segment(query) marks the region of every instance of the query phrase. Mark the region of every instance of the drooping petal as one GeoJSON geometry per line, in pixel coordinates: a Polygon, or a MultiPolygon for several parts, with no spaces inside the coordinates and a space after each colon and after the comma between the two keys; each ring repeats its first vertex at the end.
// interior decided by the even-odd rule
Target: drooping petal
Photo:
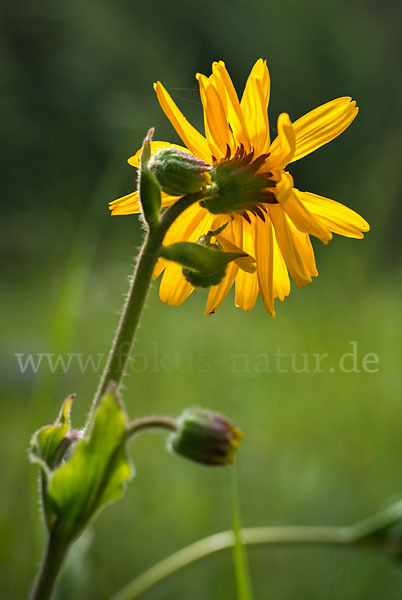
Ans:
{"type": "Polygon", "coordinates": [[[177,106],[167,91],[161,83],[157,81],[154,86],[161,107],[172,124],[178,134],[191,153],[207,162],[211,163],[211,153],[207,141],[187,120],[177,106]]]}
{"type": "Polygon", "coordinates": [[[340,135],[352,122],[355,118],[358,112],[355,101],[348,97],[342,97],[329,102],[311,111],[294,122],[293,125],[296,137],[296,150],[291,162],[293,162],[311,153],[340,135]]]}
{"type": "Polygon", "coordinates": [[[226,113],[228,121],[236,141],[236,145],[242,144],[248,153],[251,149],[251,145],[244,116],[240,106],[239,100],[231,79],[227,71],[223,61],[213,62],[212,69],[214,77],[209,79],[215,87],[220,97],[226,113]]]}
{"type": "Polygon", "coordinates": [[[277,298],[282,301],[290,294],[290,282],[287,268],[278,244],[274,227],[272,227],[273,245],[273,282],[274,298],[277,298]]]}
{"type": "MultiPolygon", "coordinates": [[[[235,285],[235,302],[236,306],[241,307],[243,311],[249,311],[254,307],[258,294],[259,287],[257,273],[249,273],[242,270],[239,270],[236,276],[235,285]]],[[[255,220],[249,223],[240,216],[236,215],[232,223],[236,245],[244,250],[249,255],[254,256],[255,252],[254,242],[255,236],[255,220]]]]}
{"type": "Polygon", "coordinates": [[[264,154],[268,151],[270,143],[268,118],[267,114],[270,92],[270,78],[266,62],[259,58],[253,67],[248,78],[240,104],[248,131],[251,140],[255,148],[256,153],[264,154]]]}
{"type": "MultiPolygon", "coordinates": [[[[161,141],[151,141],[151,153],[154,154],[162,149],[169,148],[175,148],[182,151],[187,152],[191,152],[186,148],[179,145],[167,142],[161,141]]],[[[142,151],[141,147],[134,155],[129,158],[127,162],[134,167],[139,168],[140,164],[140,159],[142,151]]]]}
{"type": "Polygon", "coordinates": [[[239,269],[238,265],[232,262],[228,265],[226,273],[223,279],[219,285],[213,286],[210,289],[208,296],[205,310],[204,314],[209,315],[214,313],[221,305],[225,299],[231,288],[234,282],[239,269]]]}
{"type": "Polygon", "coordinates": [[[210,81],[214,76],[210,78],[198,73],[196,77],[199,83],[201,100],[203,105],[204,113],[204,120],[206,137],[208,141],[211,152],[216,159],[226,156],[228,145],[231,150],[235,150],[235,145],[232,132],[229,126],[225,110],[220,97],[215,86],[210,81]]]}
{"type": "Polygon", "coordinates": [[[194,288],[192,285],[187,282],[182,273],[182,267],[176,263],[170,262],[166,267],[162,278],[159,291],[161,300],[173,306],[177,306],[183,303],[189,296],[193,292],[194,288]]]}
{"type": "Polygon", "coordinates": [[[286,167],[292,159],[295,151],[295,134],[293,126],[287,113],[281,113],[278,118],[277,125],[278,135],[272,143],[270,149],[270,154],[265,163],[263,169],[265,171],[270,171],[274,169],[282,169],[286,167]]]}
{"type": "MultiPolygon", "coordinates": [[[[237,274],[239,270],[239,267],[234,261],[228,264],[225,276],[219,285],[213,286],[210,289],[204,314],[208,315],[213,313],[220,307],[230,290],[235,280],[237,274]]],[[[237,247],[233,229],[232,222],[227,225],[228,226],[224,229],[226,242],[227,241],[237,247]]]]}
{"type": "Polygon", "coordinates": [[[314,252],[309,235],[298,230],[289,219],[288,221],[289,225],[292,232],[292,234],[297,241],[296,242],[297,246],[310,277],[314,277],[318,276],[318,271],[316,265],[314,252]]]}
{"type": "Polygon", "coordinates": [[[208,315],[212,314],[221,306],[227,295],[232,287],[239,269],[238,265],[232,262],[227,266],[227,270],[225,275],[223,279],[219,285],[213,286],[210,289],[208,296],[205,310],[204,314],[208,315]]]}
{"type": "MultiPolygon", "coordinates": [[[[248,255],[239,258],[234,261],[241,269],[249,273],[254,273],[256,270],[256,263],[255,259],[248,255]]],[[[216,239],[222,247],[223,251],[228,252],[244,252],[244,250],[238,247],[234,244],[226,239],[224,236],[218,235],[216,239]]]]}
{"type": "Polygon", "coordinates": [[[154,280],[158,278],[168,265],[168,261],[161,257],[159,257],[153,271],[152,277],[154,280]]]}
{"type": "Polygon", "coordinates": [[[359,239],[364,237],[363,232],[369,231],[370,226],[359,214],[340,203],[318,195],[307,192],[301,192],[295,189],[294,191],[300,200],[305,206],[317,219],[317,220],[334,233],[347,237],[359,239]]]}
{"type": "Polygon", "coordinates": [[[257,264],[257,274],[260,291],[264,304],[273,317],[275,316],[274,303],[273,272],[273,243],[272,226],[270,218],[266,214],[266,221],[262,221],[259,217],[255,219],[255,252],[257,264]]]}
{"type": "Polygon", "coordinates": [[[275,192],[276,198],[280,205],[297,228],[301,231],[308,234],[316,236],[326,244],[332,237],[330,230],[313,215],[305,206],[293,189],[293,178],[288,172],[282,172],[280,181],[276,184],[275,192]]]}
{"type": "Polygon", "coordinates": [[[311,276],[303,258],[303,254],[300,249],[300,242],[296,236],[294,236],[291,229],[285,213],[280,205],[269,205],[269,211],[275,231],[277,242],[287,268],[298,287],[302,287],[308,283],[311,283],[311,276]]]}

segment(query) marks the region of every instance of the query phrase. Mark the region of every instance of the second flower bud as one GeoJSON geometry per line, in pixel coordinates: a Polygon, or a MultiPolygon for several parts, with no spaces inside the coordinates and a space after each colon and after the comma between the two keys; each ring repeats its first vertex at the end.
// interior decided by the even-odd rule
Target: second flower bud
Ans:
{"type": "Polygon", "coordinates": [[[159,150],[151,159],[148,165],[149,169],[158,182],[163,192],[173,196],[181,196],[201,191],[206,188],[209,181],[208,171],[212,168],[208,163],[174,147],[170,147],[159,150]]]}

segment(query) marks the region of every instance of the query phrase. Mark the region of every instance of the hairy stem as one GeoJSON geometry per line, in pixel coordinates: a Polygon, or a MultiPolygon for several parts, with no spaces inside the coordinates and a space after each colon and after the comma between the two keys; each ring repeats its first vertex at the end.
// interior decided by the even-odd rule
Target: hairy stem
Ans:
{"type": "Polygon", "coordinates": [[[163,237],[158,231],[152,234],[148,231],[145,241],[138,258],[133,277],[115,337],[112,344],[111,350],[94,399],[93,408],[97,407],[109,383],[113,381],[119,384],[123,375],[133,344],[135,335],[152,278],[153,271],[163,237]]]}
{"type": "MultiPolygon", "coordinates": [[[[148,230],[135,267],[134,274],[109,356],[93,401],[87,423],[86,430],[92,421],[96,410],[109,383],[113,381],[118,385],[121,381],[133,344],[144,305],[152,279],[152,274],[166,233],[171,225],[180,214],[194,203],[202,199],[204,192],[200,192],[181,197],[163,213],[157,224],[148,230]]],[[[69,544],[52,532],[47,547],[40,570],[35,581],[30,600],[47,600],[51,597],[57,577],[62,565],[69,544]]],[[[146,427],[155,426],[155,421],[151,424],[150,420],[140,420],[132,423],[128,435],[132,435],[137,431],[146,427]]],[[[175,421],[166,417],[157,425],[170,429],[175,428],[175,421]]]]}
{"type": "Polygon", "coordinates": [[[136,333],[144,305],[152,279],[152,274],[159,255],[159,251],[166,233],[171,225],[181,213],[194,203],[202,199],[204,192],[189,194],[178,199],[161,217],[158,226],[148,231],[137,261],[129,291],[107,362],[94,398],[88,422],[92,420],[95,411],[109,383],[113,381],[119,384],[123,376],[127,362],[133,346],[136,333]]]}
{"type": "Polygon", "coordinates": [[[29,597],[29,600],[49,600],[52,596],[57,577],[68,549],[68,544],[61,544],[59,540],[52,533],[49,537],[48,543],[44,557],[41,566],[29,597]]]}

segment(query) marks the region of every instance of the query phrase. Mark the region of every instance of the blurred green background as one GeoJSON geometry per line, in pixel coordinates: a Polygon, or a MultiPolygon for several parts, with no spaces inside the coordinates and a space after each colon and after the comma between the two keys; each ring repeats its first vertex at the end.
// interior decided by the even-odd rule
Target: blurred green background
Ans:
{"type": "MultiPolygon", "coordinates": [[[[134,189],[135,173],[125,160],[137,150],[148,127],[156,126],[156,139],[179,141],[159,107],[151,83],[161,79],[192,123],[201,128],[202,114],[194,73],[209,74],[212,60],[224,59],[240,93],[253,62],[260,57],[268,59],[272,81],[270,113],[273,134],[278,113],[287,110],[293,120],[324,102],[341,95],[353,95],[361,109],[357,120],[339,139],[291,167],[298,187],[336,199],[359,211],[373,226],[364,241],[336,238],[326,247],[315,243],[320,278],[303,290],[294,289],[273,320],[260,302],[250,314],[234,308],[232,295],[213,317],[202,316],[205,293],[195,294],[179,309],[160,303],[156,284],[151,290],[124,396],[130,417],[156,412],[174,415],[192,404],[221,410],[242,426],[246,436],[238,460],[243,523],[248,526],[283,524],[348,524],[371,513],[402,493],[401,314],[401,116],[400,42],[401,4],[392,0],[247,2],[138,2],[96,0],[63,2],[4,0],[1,7],[1,99],[2,227],[0,241],[2,260],[2,404],[0,524],[1,530],[1,598],[25,598],[45,543],[36,495],[37,471],[27,463],[26,451],[32,430],[53,420],[65,396],[77,392],[72,421],[77,428],[83,424],[99,376],[89,368],[83,375],[76,362],[65,373],[59,367],[53,375],[45,360],[36,374],[30,367],[22,373],[15,354],[61,353],[102,354],[108,350],[141,236],[137,216],[109,218],[107,202],[134,189]],[[276,351],[296,355],[297,368],[303,368],[303,354],[328,353],[322,373],[277,372],[273,358],[276,351]],[[343,373],[338,367],[339,357],[350,351],[355,341],[360,372],[343,373]],[[360,366],[366,353],[378,354],[378,372],[368,373],[360,366]],[[257,356],[271,357],[271,372],[259,372],[257,356]]],[[[131,445],[137,474],[122,501],[107,508],[72,554],[58,598],[103,599],[163,557],[196,539],[230,527],[228,480],[225,470],[207,470],[165,453],[163,434],[143,435],[131,445]]],[[[256,597],[285,600],[401,598],[402,566],[375,552],[328,550],[252,549],[249,556],[256,597]]],[[[230,553],[201,562],[147,594],[150,600],[182,598],[224,600],[236,597],[230,553]]]]}

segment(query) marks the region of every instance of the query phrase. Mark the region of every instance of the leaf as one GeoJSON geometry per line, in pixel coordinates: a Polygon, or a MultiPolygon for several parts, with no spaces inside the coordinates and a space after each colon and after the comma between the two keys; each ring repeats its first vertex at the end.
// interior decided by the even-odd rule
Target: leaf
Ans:
{"type": "Polygon", "coordinates": [[[168,260],[176,262],[186,268],[202,272],[213,272],[232,261],[248,255],[241,251],[237,252],[224,252],[214,247],[209,247],[198,243],[186,242],[177,242],[170,245],[161,247],[160,256],[168,260]]]}
{"type": "Polygon", "coordinates": [[[77,444],[73,455],[70,460],[54,471],[50,479],[47,492],[48,500],[57,519],[55,526],[71,539],[77,536],[90,519],[107,503],[117,500],[124,491],[125,482],[133,476],[133,471],[125,450],[125,434],[126,418],[117,396],[114,386],[110,386],[98,407],[91,429],[77,444]]]}
{"type": "Polygon", "coordinates": [[[70,395],[64,402],[57,419],[53,425],[48,425],[43,427],[34,433],[31,440],[29,452],[29,457],[32,463],[36,463],[40,465],[45,476],[49,477],[51,469],[56,465],[60,447],[64,439],[70,428],[70,421],[69,417],[71,405],[75,395],[70,395]]]}

